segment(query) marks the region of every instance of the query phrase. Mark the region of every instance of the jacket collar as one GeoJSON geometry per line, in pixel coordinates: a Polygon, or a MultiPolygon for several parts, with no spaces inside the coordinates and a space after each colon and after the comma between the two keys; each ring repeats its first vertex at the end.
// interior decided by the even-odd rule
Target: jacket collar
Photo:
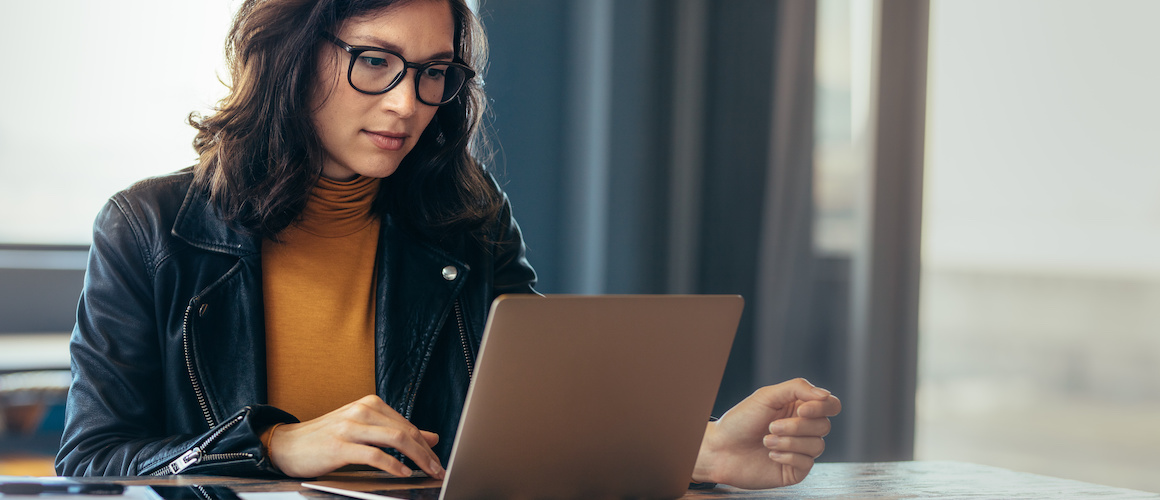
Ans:
{"type": "Polygon", "coordinates": [[[239,231],[222,220],[217,209],[209,200],[208,193],[192,186],[188,191],[176,217],[172,233],[176,237],[197,248],[239,256],[259,253],[261,249],[260,237],[246,234],[239,231]]]}
{"type": "MultiPolygon", "coordinates": [[[[176,237],[193,246],[201,249],[238,256],[251,255],[261,252],[261,236],[245,234],[221,219],[218,209],[210,202],[208,193],[191,185],[177,214],[172,233],[176,237]]],[[[458,266],[461,270],[467,268],[462,256],[456,254],[463,252],[462,248],[449,252],[400,227],[387,217],[383,222],[382,238],[391,233],[390,240],[406,239],[417,245],[421,253],[436,262],[442,262],[458,266]]]]}

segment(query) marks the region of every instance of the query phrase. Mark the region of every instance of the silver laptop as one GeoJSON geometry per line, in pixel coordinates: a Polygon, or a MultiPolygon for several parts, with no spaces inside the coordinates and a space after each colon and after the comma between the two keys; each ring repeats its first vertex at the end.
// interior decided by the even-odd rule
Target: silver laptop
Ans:
{"type": "MultiPolygon", "coordinates": [[[[469,498],[678,498],[686,492],[698,450],[723,374],[743,306],[741,296],[542,296],[504,295],[494,301],[439,498],[450,500],[469,498]]],[[[403,497],[424,497],[413,490],[403,497]]]]}

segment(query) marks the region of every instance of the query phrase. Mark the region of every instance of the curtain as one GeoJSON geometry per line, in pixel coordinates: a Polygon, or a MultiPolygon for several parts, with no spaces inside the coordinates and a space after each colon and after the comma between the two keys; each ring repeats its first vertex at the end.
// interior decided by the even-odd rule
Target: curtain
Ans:
{"type": "MultiPolygon", "coordinates": [[[[489,128],[498,147],[492,166],[510,196],[544,293],[722,293],[743,295],[747,303],[714,411],[722,412],[760,386],[802,376],[862,406],[835,419],[826,460],[879,460],[911,458],[913,427],[914,336],[893,336],[881,328],[853,328],[856,314],[873,306],[867,301],[878,281],[896,286],[864,257],[821,255],[813,248],[813,143],[815,31],[816,2],[809,0],[574,0],[555,2],[528,0],[486,0],[479,8],[491,42],[491,65],[485,78],[493,105],[489,128]],[[893,340],[887,348],[865,340],[877,336],[893,340]],[[868,384],[857,378],[882,376],[868,384]],[[879,272],[858,274],[867,265],[879,272]]],[[[917,296],[904,295],[895,309],[875,318],[917,322],[917,296]]],[[[882,218],[909,217],[915,205],[883,208],[882,218]]],[[[870,239],[888,246],[874,255],[885,256],[900,245],[917,245],[917,240],[891,243],[870,239]]],[[[900,264],[917,264],[917,254],[902,253],[900,264]]],[[[921,142],[920,128],[899,132],[921,142]]]]}

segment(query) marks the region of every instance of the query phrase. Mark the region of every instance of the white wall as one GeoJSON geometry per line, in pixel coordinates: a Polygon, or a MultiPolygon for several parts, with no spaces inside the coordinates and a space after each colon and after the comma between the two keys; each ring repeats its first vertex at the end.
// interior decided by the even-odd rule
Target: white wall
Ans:
{"type": "Polygon", "coordinates": [[[1144,0],[934,0],[932,7],[929,85],[925,245],[925,261],[932,266],[1160,275],[1160,116],[1160,2],[1144,0]]]}
{"type": "Polygon", "coordinates": [[[237,0],[160,1],[156,0],[69,0],[61,1],[6,1],[0,4],[0,48],[5,71],[0,86],[3,103],[0,115],[0,243],[89,243],[93,217],[109,195],[143,177],[191,166],[196,157],[191,146],[194,130],[183,122],[190,111],[207,110],[226,92],[216,75],[224,77],[223,44],[237,0]]]}

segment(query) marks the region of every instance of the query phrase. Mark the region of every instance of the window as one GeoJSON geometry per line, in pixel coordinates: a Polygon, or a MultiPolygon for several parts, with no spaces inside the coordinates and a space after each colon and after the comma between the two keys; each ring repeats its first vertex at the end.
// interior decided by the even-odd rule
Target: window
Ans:
{"type": "Polygon", "coordinates": [[[223,44],[237,0],[186,2],[159,2],[152,0],[120,0],[96,2],[74,0],[62,2],[6,2],[0,5],[0,46],[5,47],[5,78],[0,79],[0,95],[6,96],[4,113],[0,113],[0,215],[0,244],[89,244],[93,217],[111,194],[146,176],[169,172],[191,165],[197,156],[190,145],[195,131],[184,122],[190,111],[208,111],[226,90],[216,77],[227,78],[223,61],[223,44]]]}
{"type": "Polygon", "coordinates": [[[1154,62],[1160,36],[1149,21],[1160,16],[1160,4],[1152,2],[1019,2],[984,0],[968,2],[932,2],[920,353],[916,458],[953,459],[1159,492],[1160,436],[1154,426],[1160,419],[1160,157],[1154,145],[1160,134],[1160,68],[1154,62]]]}

